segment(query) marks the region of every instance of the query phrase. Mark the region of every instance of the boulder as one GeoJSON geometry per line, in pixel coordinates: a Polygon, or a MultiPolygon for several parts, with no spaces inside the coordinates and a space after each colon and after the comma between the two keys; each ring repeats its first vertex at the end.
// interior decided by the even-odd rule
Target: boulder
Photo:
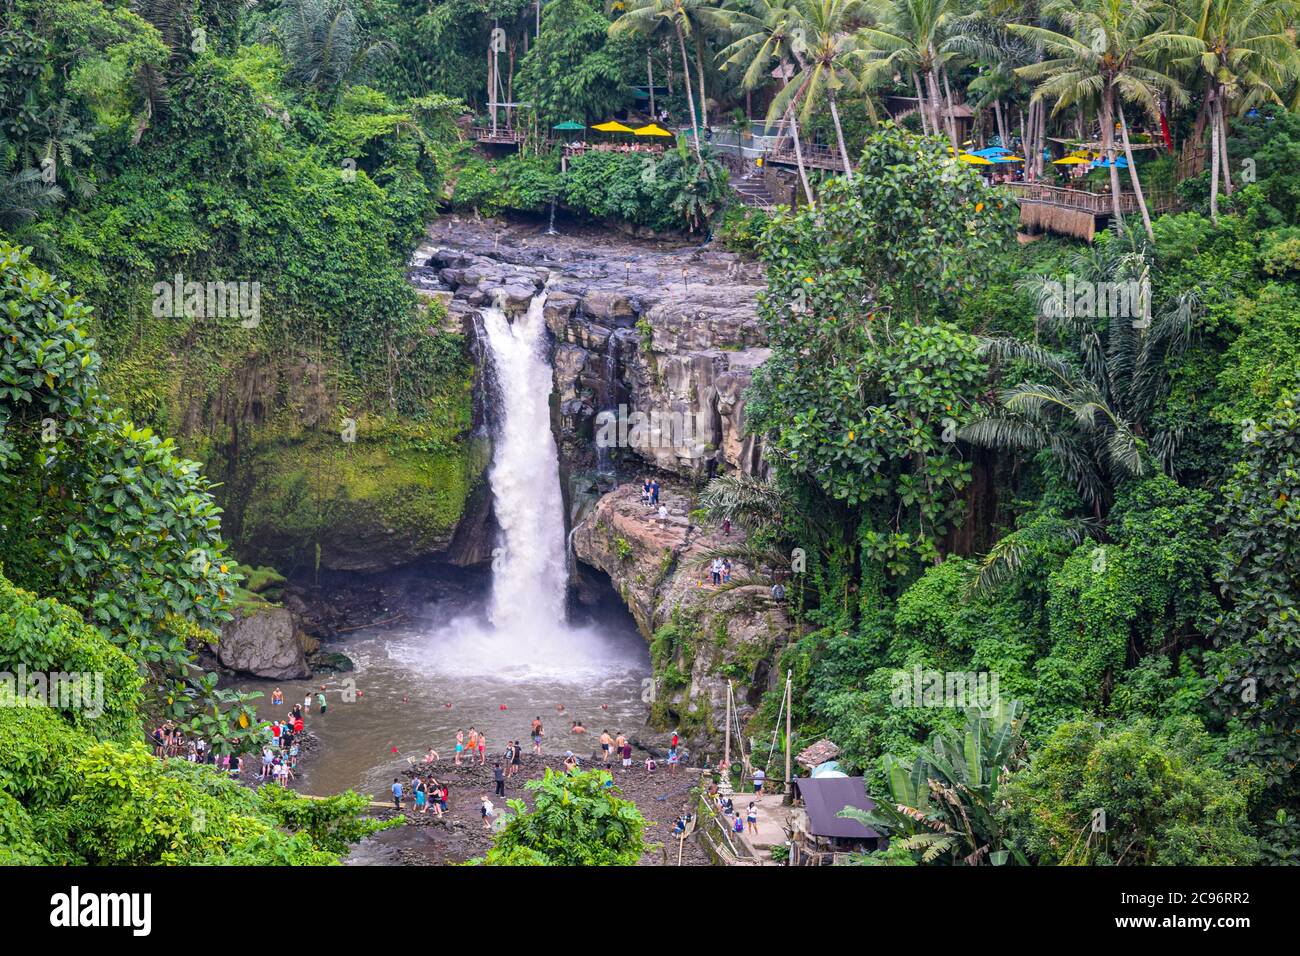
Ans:
{"type": "Polygon", "coordinates": [[[226,668],[259,677],[282,680],[299,679],[311,676],[306,661],[306,651],[292,613],[287,609],[270,605],[252,607],[237,609],[232,620],[223,625],[217,649],[218,661],[226,668]]]}

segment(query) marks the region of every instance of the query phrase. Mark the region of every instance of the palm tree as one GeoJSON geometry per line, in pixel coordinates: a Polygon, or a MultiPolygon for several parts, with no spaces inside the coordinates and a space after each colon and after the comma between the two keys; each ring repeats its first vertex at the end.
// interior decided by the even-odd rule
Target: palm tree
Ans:
{"type": "Polygon", "coordinates": [[[867,68],[863,76],[863,85],[869,88],[877,86],[906,71],[916,92],[924,131],[937,136],[942,128],[947,134],[953,151],[959,149],[950,111],[951,103],[946,109],[941,106],[938,75],[943,66],[953,55],[944,42],[949,21],[958,13],[956,0],[870,0],[869,8],[879,26],[862,28],[860,34],[866,45],[867,68]]]}
{"type": "Polygon", "coordinates": [[[292,80],[326,93],[332,93],[349,80],[364,75],[379,58],[396,48],[390,41],[372,39],[363,34],[348,0],[285,0],[281,7],[278,28],[289,65],[288,75],[292,80]]]}
{"type": "Polygon", "coordinates": [[[791,8],[791,51],[799,68],[798,72],[774,99],[767,117],[801,112],[806,122],[814,105],[824,94],[831,114],[841,159],[846,175],[852,171],[836,101],[841,90],[856,91],[859,85],[853,70],[861,54],[861,47],[851,27],[864,15],[861,0],[795,0],[791,8]]]}
{"type": "Polygon", "coordinates": [[[35,218],[43,211],[54,206],[64,198],[64,192],[57,184],[47,183],[40,170],[32,167],[15,169],[15,161],[12,152],[6,148],[0,148],[0,229],[13,230],[35,218]]]}
{"type": "Polygon", "coordinates": [[[1045,11],[1067,28],[1068,33],[1022,24],[1008,24],[1010,31],[1042,45],[1052,58],[1018,68],[1016,74],[1039,83],[1033,98],[1054,100],[1053,114],[1075,105],[1099,109],[1102,148],[1110,170],[1113,217],[1121,222],[1120,191],[1114,131],[1118,121],[1134,191],[1148,237],[1153,237],[1150,218],[1132,156],[1126,125],[1122,118],[1122,100],[1136,103],[1149,115],[1156,116],[1161,95],[1180,105],[1189,100],[1183,87],[1157,65],[1168,55],[1190,55],[1198,51],[1198,41],[1186,36],[1153,30],[1158,17],[1147,0],[1056,0],[1045,11]]]}
{"type": "Polygon", "coordinates": [[[1074,253],[1066,271],[1089,284],[1086,288],[1100,299],[1103,290],[1128,290],[1128,307],[1113,315],[1097,316],[1111,310],[1094,307],[1092,314],[1063,299],[1061,285],[1045,275],[1024,281],[1024,286],[1036,294],[1044,331],[1059,342],[1062,352],[1011,337],[984,337],[979,350],[996,365],[1015,363],[1028,369],[1027,378],[1001,392],[997,406],[958,431],[961,438],[977,446],[1033,452],[1047,450],[1097,519],[1104,519],[1116,481],[1145,474],[1144,442],[1162,467],[1172,472],[1178,441],[1178,432],[1164,430],[1148,435],[1148,421],[1168,387],[1167,362],[1183,353],[1191,341],[1201,302],[1197,290],[1186,291],[1151,309],[1150,276],[1153,257],[1149,244],[1117,224],[1115,240],[1074,253]]]}
{"type": "Polygon", "coordinates": [[[707,105],[705,101],[703,52],[707,35],[713,33],[725,35],[732,29],[733,12],[712,4],[706,0],[631,0],[626,11],[610,27],[611,36],[632,31],[650,37],[670,26],[678,42],[697,158],[702,165],[700,146],[700,125],[707,125],[707,105]],[[694,41],[702,120],[697,115],[686,45],[688,35],[694,41]]]}
{"type": "Polygon", "coordinates": [[[1227,147],[1226,108],[1230,105],[1239,113],[1265,102],[1281,103],[1279,92],[1297,73],[1297,51],[1294,35],[1287,30],[1300,14],[1300,5],[1292,0],[1201,0],[1196,8],[1177,10],[1181,28],[1204,47],[1198,55],[1181,63],[1204,75],[1204,96],[1197,126],[1197,143],[1205,122],[1211,125],[1212,171],[1210,209],[1212,219],[1217,222],[1220,169],[1226,194],[1231,195],[1233,189],[1227,147]]]}
{"type": "MultiPolygon", "coordinates": [[[[788,87],[793,68],[797,16],[794,7],[796,0],[748,0],[747,9],[736,13],[732,29],[736,39],[720,52],[724,70],[743,65],[742,89],[751,90],[766,82],[773,62],[779,65],[783,88],[788,87]]],[[[799,176],[807,201],[811,205],[814,201],[803,157],[797,120],[788,109],[781,121],[790,125],[799,176]]],[[[769,109],[768,126],[773,114],[769,109]]]]}

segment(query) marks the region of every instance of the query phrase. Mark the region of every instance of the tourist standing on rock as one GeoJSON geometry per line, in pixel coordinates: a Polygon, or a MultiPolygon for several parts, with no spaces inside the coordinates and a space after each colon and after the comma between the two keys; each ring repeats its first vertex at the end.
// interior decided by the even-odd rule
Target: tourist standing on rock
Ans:
{"type": "Polygon", "coordinates": [[[478,747],[478,731],[472,726],[469,731],[466,743],[467,756],[472,767],[473,758],[476,754],[478,747]]]}
{"type": "Polygon", "coordinates": [[[496,791],[496,796],[505,797],[505,773],[499,761],[494,763],[493,773],[496,791]]]}
{"type": "Polygon", "coordinates": [[[427,812],[427,792],[424,783],[418,775],[413,780],[413,787],[415,803],[415,812],[423,814],[427,812]]]}
{"type": "Polygon", "coordinates": [[[478,737],[477,746],[480,764],[481,765],[485,765],[486,743],[486,738],[485,734],[480,733],[478,737]]]}
{"type": "Polygon", "coordinates": [[[520,770],[522,761],[521,758],[521,741],[514,741],[513,754],[510,765],[509,776],[512,776],[520,770]]]}
{"type": "Polygon", "coordinates": [[[651,490],[651,505],[658,505],[659,503],[660,486],[656,478],[652,481],[650,486],[651,490]]]}
{"type": "Polygon", "coordinates": [[[632,762],[632,747],[629,741],[625,741],[622,747],[623,766],[625,770],[630,769],[632,762]]]}
{"type": "Polygon", "coordinates": [[[647,506],[651,506],[651,487],[650,480],[648,477],[643,480],[642,491],[642,503],[647,506]]]}
{"type": "Polygon", "coordinates": [[[675,746],[669,748],[668,757],[668,771],[670,776],[675,774],[679,759],[679,755],[675,746]]]}
{"type": "Polygon", "coordinates": [[[465,738],[463,730],[458,729],[456,734],[455,753],[454,764],[458,767],[462,765],[462,754],[465,748],[465,738]]]}
{"type": "Polygon", "coordinates": [[[711,582],[714,587],[721,585],[722,567],[722,563],[720,558],[714,558],[711,563],[710,568],[711,582]]]}
{"type": "Polygon", "coordinates": [[[403,788],[399,778],[395,777],[391,789],[395,806],[398,811],[402,811],[403,788]]]}
{"type": "Polygon", "coordinates": [[[757,795],[762,796],[764,789],[766,773],[762,768],[755,768],[753,776],[754,791],[757,795]]]}
{"type": "Polygon", "coordinates": [[[541,748],[541,740],[544,735],[543,726],[540,717],[535,717],[532,723],[532,739],[534,747],[534,753],[540,755],[542,751],[541,748]]]}
{"type": "Polygon", "coordinates": [[[749,802],[746,818],[748,832],[757,836],[757,806],[755,802],[749,802]]]}
{"type": "Polygon", "coordinates": [[[505,771],[507,778],[511,775],[511,770],[514,754],[514,742],[508,740],[506,748],[504,752],[503,757],[505,764],[505,771]]]}
{"type": "Polygon", "coordinates": [[[608,769],[611,763],[611,749],[613,742],[612,738],[607,729],[602,731],[599,739],[605,765],[608,769]]]}

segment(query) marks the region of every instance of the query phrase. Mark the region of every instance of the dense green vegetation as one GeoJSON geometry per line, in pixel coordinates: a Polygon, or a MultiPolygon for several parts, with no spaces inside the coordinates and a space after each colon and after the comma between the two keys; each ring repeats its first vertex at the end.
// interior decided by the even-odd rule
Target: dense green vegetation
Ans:
{"type": "MultiPolygon", "coordinates": [[[[872,823],[900,838],[889,853],[927,862],[1218,863],[1293,860],[1295,808],[1294,582],[1292,578],[1296,421],[1291,342],[1281,343],[1296,286],[1278,278],[1273,252],[1292,228],[1272,197],[1287,201],[1297,166],[1270,163],[1259,181],[1237,192],[1217,225],[1196,210],[1155,219],[1153,242],[1133,228],[1106,233],[1087,251],[1051,241],[1015,248],[1009,225],[973,176],[934,176],[943,146],[888,129],[868,138],[859,171],[819,194],[819,207],[768,223],[759,244],[770,278],[761,309],[775,353],[754,378],[750,423],[769,438],[775,470],[771,486],[739,477],[718,478],[703,496],[708,511],[746,523],[766,541],[775,567],[797,546],[808,551],[808,571],[794,577],[803,633],[781,662],[794,669],[804,738],[827,732],[893,805],[914,807],[919,816],[881,809],[872,823]],[[1150,276],[1150,316],[1062,317],[1045,304],[1044,281],[1066,273],[1095,283],[1150,276]],[[1013,734],[982,769],[961,742],[963,721],[992,719],[942,697],[944,674],[996,675],[1007,730],[964,731],[969,741],[1013,734]],[[898,676],[939,673],[937,701],[897,700],[898,676]],[[950,788],[965,817],[980,821],[972,838],[933,788],[950,788]],[[912,204],[946,211],[939,221],[914,214],[912,204]]],[[[1295,115],[1279,111],[1240,122],[1243,137],[1282,156],[1300,141],[1295,115]]]]}
{"type": "MultiPolygon", "coordinates": [[[[225,753],[257,746],[254,701],[221,691],[195,660],[247,591],[233,556],[288,572],[327,564],[378,528],[414,553],[446,540],[486,462],[470,436],[471,369],[460,330],[404,281],[411,252],[440,211],[544,215],[552,204],[584,220],[661,232],[706,234],[727,205],[729,174],[701,131],[659,154],[593,151],[565,160],[543,140],[554,124],[664,109],[675,128],[749,133],[749,117],[782,124],[799,151],[796,211],[724,214],[720,238],[768,267],[760,313],[772,351],[748,394],[748,425],[764,435],[771,482],[724,475],[703,492],[704,510],[746,526],[765,565],[788,574],[797,628],[776,666],[794,670],[799,738],[832,737],[882,802],[871,823],[897,839],[874,863],[1294,863],[1299,845],[1299,539],[1300,119],[1295,5],[1288,0],[1089,0],[1026,5],[960,0],[558,0],[535,7],[523,0],[271,0],[3,0],[0,63],[0,669],[103,673],[103,708],[0,706],[0,859],[7,863],[329,862],[368,830],[355,795],[308,803],[271,788],[252,793],[204,768],[153,759],[142,744],[145,720],[180,720],[225,753]],[[1016,203],[951,155],[997,139],[1045,181],[1066,183],[1053,143],[1083,144],[1107,161],[1082,184],[1110,193],[1115,222],[1095,243],[1015,242],[1016,203]],[[900,674],[997,675],[997,699],[980,707],[899,700],[900,674]],[[1051,290],[1065,275],[1084,283],[1145,290],[1135,313],[1061,312],[1051,290]],[[508,159],[472,150],[460,125],[504,97],[499,121],[528,135],[508,159]],[[494,29],[503,30],[498,95],[489,96],[485,64],[494,29]],[[1118,158],[1162,141],[1166,125],[1182,154],[1141,151],[1122,174],[1118,158]],[[877,122],[898,96],[915,101],[899,124],[877,122]],[[809,168],[802,149],[818,147],[842,170],[809,168]],[[1157,216],[1155,197],[1176,190],[1179,208],[1157,216]],[[974,114],[959,140],[959,104],[974,114]]],[[[633,863],[643,851],[643,821],[594,774],[538,782],[533,812],[516,807],[487,863],[633,863]]],[[[692,622],[676,619],[656,637],[655,662],[681,659],[692,622]]],[[[778,703],[770,700],[755,720],[766,735],[778,703]]]]}

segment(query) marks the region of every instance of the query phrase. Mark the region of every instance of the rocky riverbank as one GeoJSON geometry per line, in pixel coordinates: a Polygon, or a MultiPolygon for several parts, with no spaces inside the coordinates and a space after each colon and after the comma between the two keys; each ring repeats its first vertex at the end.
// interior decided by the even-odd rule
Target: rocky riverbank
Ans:
{"type": "MultiPolygon", "coordinates": [[[[382,832],[360,844],[345,862],[356,865],[367,864],[427,865],[456,864],[485,855],[492,843],[492,833],[482,827],[480,796],[489,795],[498,811],[509,811],[503,799],[496,797],[491,764],[455,767],[445,758],[432,767],[432,775],[450,789],[449,811],[440,820],[431,810],[425,814],[414,813],[409,795],[401,814],[407,825],[382,832]]],[[[677,865],[677,841],[670,835],[673,822],[686,805],[694,806],[692,791],[698,784],[699,772],[685,768],[671,777],[663,766],[653,774],[647,774],[639,761],[628,771],[616,766],[611,774],[623,797],[635,801],[644,818],[653,824],[646,836],[648,846],[640,865],[677,865]]],[[[531,808],[532,796],[523,785],[529,779],[541,779],[546,768],[563,773],[562,757],[526,755],[519,773],[506,786],[506,799],[521,799],[531,808]]],[[[695,837],[689,837],[682,848],[682,865],[711,865],[711,861],[695,837]]],[[[399,814],[395,809],[373,810],[377,815],[388,820],[399,814]]],[[[402,782],[408,785],[414,770],[401,771],[402,782]]],[[[584,770],[598,765],[583,755],[584,770]]]]}

